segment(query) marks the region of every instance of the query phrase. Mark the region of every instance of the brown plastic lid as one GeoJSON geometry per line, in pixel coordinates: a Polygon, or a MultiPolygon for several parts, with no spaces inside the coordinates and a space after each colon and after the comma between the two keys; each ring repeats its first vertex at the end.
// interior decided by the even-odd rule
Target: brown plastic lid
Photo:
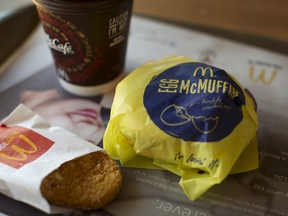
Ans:
{"type": "Polygon", "coordinates": [[[67,14],[68,13],[73,13],[71,14],[78,13],[76,14],[83,13],[94,13],[101,12],[115,8],[122,4],[130,3],[134,0],[32,0],[37,7],[42,7],[52,11],[54,12],[67,14]]]}

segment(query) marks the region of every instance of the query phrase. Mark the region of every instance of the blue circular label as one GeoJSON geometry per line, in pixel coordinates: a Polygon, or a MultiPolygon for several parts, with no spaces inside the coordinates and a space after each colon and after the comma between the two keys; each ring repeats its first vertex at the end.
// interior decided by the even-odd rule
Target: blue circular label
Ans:
{"type": "Polygon", "coordinates": [[[186,141],[192,141],[209,142],[218,141],[229,135],[242,119],[243,115],[241,107],[245,104],[245,97],[243,92],[239,85],[223,70],[203,63],[193,62],[188,63],[183,63],[170,68],[155,76],[146,87],[144,94],[144,105],[148,114],[152,120],[160,129],[174,137],[181,138],[186,141]]]}

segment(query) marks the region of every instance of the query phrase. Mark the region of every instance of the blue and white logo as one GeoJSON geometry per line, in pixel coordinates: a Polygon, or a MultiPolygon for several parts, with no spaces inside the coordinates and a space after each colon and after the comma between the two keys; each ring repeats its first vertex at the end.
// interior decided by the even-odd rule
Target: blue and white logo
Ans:
{"type": "Polygon", "coordinates": [[[166,70],[154,77],[147,86],[144,93],[144,105],[148,114],[152,120],[159,128],[172,136],[180,138],[186,141],[192,141],[209,142],[218,141],[228,136],[241,121],[243,117],[242,106],[246,104],[244,93],[238,84],[223,70],[206,64],[194,62],[190,62],[177,65],[166,70]]]}

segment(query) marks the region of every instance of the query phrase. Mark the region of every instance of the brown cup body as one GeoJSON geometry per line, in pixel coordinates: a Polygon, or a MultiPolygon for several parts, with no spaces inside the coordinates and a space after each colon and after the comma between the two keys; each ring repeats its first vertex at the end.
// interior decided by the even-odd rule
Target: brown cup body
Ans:
{"type": "Polygon", "coordinates": [[[95,95],[107,92],[114,88],[122,73],[125,65],[126,52],[132,8],[133,0],[74,0],[34,0],[46,35],[47,42],[51,50],[57,70],[58,77],[60,82],[65,89],[75,94],[82,95],[95,95]]]}

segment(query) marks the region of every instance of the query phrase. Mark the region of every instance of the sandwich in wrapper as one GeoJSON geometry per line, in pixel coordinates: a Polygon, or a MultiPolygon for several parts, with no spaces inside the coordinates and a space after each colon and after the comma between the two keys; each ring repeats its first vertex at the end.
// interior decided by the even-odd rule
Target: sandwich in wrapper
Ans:
{"type": "Polygon", "coordinates": [[[186,194],[191,200],[195,200],[212,186],[220,183],[230,174],[252,170],[258,167],[258,153],[256,136],[258,125],[255,99],[232,76],[222,69],[181,56],[172,56],[156,61],[151,61],[139,67],[119,83],[116,89],[115,96],[112,106],[110,120],[104,136],[104,148],[112,158],[120,160],[125,167],[132,167],[154,169],[164,169],[181,176],[180,184],[186,194]]]}

